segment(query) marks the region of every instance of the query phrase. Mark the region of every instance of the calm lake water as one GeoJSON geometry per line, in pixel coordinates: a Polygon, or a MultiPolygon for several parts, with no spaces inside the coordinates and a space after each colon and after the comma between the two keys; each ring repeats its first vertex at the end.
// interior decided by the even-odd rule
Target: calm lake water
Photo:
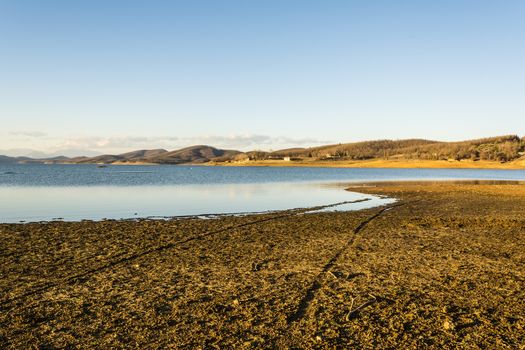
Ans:
{"type": "Polygon", "coordinates": [[[518,170],[424,169],[363,169],[341,168],[241,167],[165,166],[109,166],[101,169],[95,165],[0,164],[0,222],[41,221],[60,218],[66,220],[148,217],[153,216],[163,217],[223,213],[256,212],[325,205],[364,198],[372,200],[353,205],[352,210],[387,203],[388,199],[353,193],[325,184],[367,181],[432,179],[525,180],[525,171],[518,170]]]}

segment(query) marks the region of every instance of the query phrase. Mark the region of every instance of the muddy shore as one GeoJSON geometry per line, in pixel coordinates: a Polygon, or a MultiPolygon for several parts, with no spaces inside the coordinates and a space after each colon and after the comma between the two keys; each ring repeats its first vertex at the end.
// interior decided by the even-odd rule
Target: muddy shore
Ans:
{"type": "Polygon", "coordinates": [[[186,348],[190,349],[259,348],[437,348],[525,349],[525,185],[517,183],[473,183],[432,183],[374,184],[352,188],[356,191],[397,197],[400,201],[390,206],[354,212],[304,214],[300,211],[207,220],[190,219],[166,221],[158,220],[0,224],[0,349],[112,348],[186,348]]]}

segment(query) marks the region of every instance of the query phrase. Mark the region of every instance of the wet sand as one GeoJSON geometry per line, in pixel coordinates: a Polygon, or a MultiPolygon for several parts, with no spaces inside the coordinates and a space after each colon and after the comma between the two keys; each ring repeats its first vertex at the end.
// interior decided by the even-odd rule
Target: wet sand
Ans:
{"type": "Polygon", "coordinates": [[[411,183],[398,184],[379,183],[353,186],[354,191],[394,196],[400,200],[390,206],[354,212],[304,214],[301,210],[260,215],[203,220],[199,219],[83,222],[69,223],[61,222],[0,225],[0,348],[16,349],[93,348],[394,348],[463,348],[524,349],[525,342],[525,185],[518,183],[411,183]]]}

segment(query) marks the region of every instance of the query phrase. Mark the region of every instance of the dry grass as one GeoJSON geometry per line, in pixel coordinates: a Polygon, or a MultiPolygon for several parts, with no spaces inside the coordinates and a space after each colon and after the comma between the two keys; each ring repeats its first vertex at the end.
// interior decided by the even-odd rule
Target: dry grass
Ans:
{"type": "Polygon", "coordinates": [[[451,160],[447,161],[443,160],[387,160],[380,159],[366,160],[355,160],[351,161],[345,160],[319,160],[306,158],[298,161],[270,160],[248,161],[236,162],[206,163],[206,165],[225,166],[263,166],[304,167],[328,167],[351,168],[451,168],[474,169],[525,169],[525,160],[518,160],[504,163],[493,161],[482,161],[460,160],[462,161],[451,160]]]}

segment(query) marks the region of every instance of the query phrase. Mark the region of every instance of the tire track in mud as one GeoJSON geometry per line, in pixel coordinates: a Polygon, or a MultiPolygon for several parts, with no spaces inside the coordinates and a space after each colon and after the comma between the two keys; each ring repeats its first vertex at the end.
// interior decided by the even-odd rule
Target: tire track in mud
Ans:
{"type": "MultiPolygon", "coordinates": [[[[305,214],[311,211],[333,207],[345,204],[359,203],[370,200],[368,198],[351,201],[347,201],[325,205],[307,208],[301,208],[291,209],[280,212],[281,214],[236,225],[231,225],[224,228],[207,232],[177,241],[145,250],[141,252],[130,255],[117,260],[111,261],[101,266],[84,271],[80,273],[64,277],[60,281],[43,285],[26,292],[0,302],[0,306],[4,307],[11,303],[19,301],[27,297],[43,293],[53,288],[78,282],[84,282],[88,277],[92,275],[132,261],[150,254],[157,253],[174,248],[189,242],[197,240],[228,231],[258,224],[290,217],[301,214],[305,214]]],[[[121,253],[116,256],[121,256],[121,253]]]]}
{"type": "Polygon", "coordinates": [[[381,209],[376,213],[363,221],[352,231],[352,236],[332,257],[323,267],[320,273],[315,278],[312,284],[306,291],[299,303],[296,310],[287,317],[287,323],[289,327],[295,322],[303,318],[306,314],[317,293],[322,287],[323,278],[331,269],[342,254],[354,243],[357,236],[367,225],[387,211],[407,204],[408,203],[399,203],[387,206],[381,209]]]}

